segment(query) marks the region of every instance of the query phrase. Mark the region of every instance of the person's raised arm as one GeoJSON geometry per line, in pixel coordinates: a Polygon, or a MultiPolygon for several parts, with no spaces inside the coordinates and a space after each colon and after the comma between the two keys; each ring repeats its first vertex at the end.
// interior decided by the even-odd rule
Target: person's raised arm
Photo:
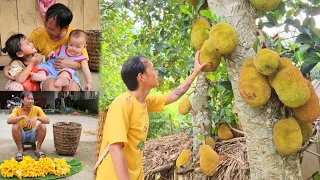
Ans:
{"type": "Polygon", "coordinates": [[[126,158],[124,153],[122,149],[124,145],[124,143],[120,142],[122,143],[115,143],[110,145],[110,153],[113,163],[114,168],[116,175],[119,180],[128,180],[130,179],[128,169],[126,158]]]}
{"type": "Polygon", "coordinates": [[[183,82],[176,88],[168,94],[168,97],[166,103],[165,101],[165,105],[170,104],[178,100],[181,96],[185,94],[186,92],[190,87],[192,83],[199,73],[200,73],[202,68],[207,64],[205,63],[204,63],[200,65],[199,63],[199,59],[200,51],[197,51],[195,56],[194,67],[193,73],[183,82]]]}

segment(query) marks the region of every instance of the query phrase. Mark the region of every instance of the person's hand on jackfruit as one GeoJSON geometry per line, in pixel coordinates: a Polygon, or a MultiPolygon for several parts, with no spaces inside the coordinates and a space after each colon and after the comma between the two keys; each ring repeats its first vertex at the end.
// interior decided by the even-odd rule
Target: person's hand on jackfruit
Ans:
{"type": "Polygon", "coordinates": [[[196,52],[194,64],[194,69],[193,73],[196,73],[198,75],[201,71],[203,68],[207,63],[200,64],[199,61],[200,51],[199,50],[196,52]]]}

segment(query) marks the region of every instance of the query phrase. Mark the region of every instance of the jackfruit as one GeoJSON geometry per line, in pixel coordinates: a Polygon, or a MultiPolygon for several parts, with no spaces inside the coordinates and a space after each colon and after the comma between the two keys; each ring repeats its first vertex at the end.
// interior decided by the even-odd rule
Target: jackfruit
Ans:
{"type": "Polygon", "coordinates": [[[272,50],[268,49],[261,49],[257,54],[254,60],[254,65],[258,72],[264,75],[268,76],[270,75],[277,70],[279,63],[280,57],[278,53],[272,50]]]}
{"type": "Polygon", "coordinates": [[[277,94],[281,102],[285,105],[289,107],[298,107],[304,104],[309,100],[310,96],[310,88],[309,88],[300,71],[300,70],[295,67],[290,67],[282,69],[278,72],[274,78],[273,78],[271,83],[277,94]]]}
{"type": "Polygon", "coordinates": [[[199,61],[200,64],[204,63],[208,63],[207,64],[202,70],[204,72],[209,72],[216,71],[219,66],[219,65],[221,61],[221,57],[222,55],[217,52],[213,47],[213,42],[211,39],[207,39],[203,44],[200,50],[200,54],[199,61]]]}
{"type": "Polygon", "coordinates": [[[180,154],[177,159],[176,162],[176,167],[179,169],[181,169],[181,165],[182,166],[190,162],[191,160],[191,156],[192,152],[188,149],[184,149],[180,154]]]}
{"type": "Polygon", "coordinates": [[[204,145],[199,148],[200,164],[200,168],[203,173],[207,176],[212,176],[216,173],[218,164],[219,162],[219,155],[208,145],[204,145]]]}
{"type": "Polygon", "coordinates": [[[280,57],[279,65],[276,71],[272,73],[272,74],[268,76],[268,80],[272,88],[273,87],[273,83],[272,85],[273,80],[279,71],[280,71],[286,68],[290,67],[295,68],[295,66],[293,65],[291,60],[285,57],[280,57]]]}
{"type": "Polygon", "coordinates": [[[243,100],[249,105],[253,107],[258,107],[263,105],[267,103],[270,98],[271,94],[271,88],[268,81],[266,76],[263,75],[258,72],[253,65],[253,58],[252,57],[246,59],[241,70],[239,80],[239,88],[240,94],[243,100]]]}
{"type": "Polygon", "coordinates": [[[232,132],[230,128],[227,124],[222,124],[219,129],[218,132],[218,137],[223,140],[228,140],[233,138],[233,136],[232,132]]]}
{"type": "Polygon", "coordinates": [[[235,28],[228,24],[223,22],[219,22],[211,28],[209,38],[213,40],[213,45],[216,51],[221,54],[228,54],[234,51],[238,45],[238,40],[239,42],[238,35],[238,34],[235,28]]]}
{"type": "Polygon", "coordinates": [[[319,99],[312,85],[309,81],[305,79],[304,81],[305,81],[309,88],[310,92],[310,97],[308,101],[304,104],[301,106],[295,108],[291,108],[293,112],[298,120],[306,122],[311,123],[317,119],[320,115],[320,110],[319,99]]]}
{"type": "Polygon", "coordinates": [[[311,137],[313,132],[311,131],[313,131],[312,128],[312,123],[308,123],[304,122],[298,120],[298,121],[301,131],[303,139],[303,143],[304,142],[308,141],[310,137],[311,137]]]}
{"type": "Polygon", "coordinates": [[[208,34],[207,30],[210,29],[210,25],[209,22],[205,19],[201,17],[194,21],[191,33],[191,40],[192,48],[193,46],[196,50],[200,50],[205,40],[206,40],[209,38],[209,34],[208,34]]]}
{"type": "Polygon", "coordinates": [[[188,114],[191,108],[191,103],[189,99],[187,98],[183,98],[185,99],[182,99],[178,106],[178,110],[181,115],[185,115],[188,114]]]}
{"type": "Polygon", "coordinates": [[[209,136],[208,135],[205,139],[205,144],[211,146],[214,150],[215,146],[215,141],[209,136]]]}
{"type": "Polygon", "coordinates": [[[249,0],[249,2],[250,2],[252,6],[261,11],[267,12],[268,11],[272,10],[276,8],[280,2],[280,0],[249,0]]]}
{"type": "Polygon", "coordinates": [[[287,155],[296,153],[300,148],[302,144],[302,139],[303,141],[301,130],[299,125],[295,118],[288,118],[286,119],[282,119],[275,123],[273,130],[273,140],[275,144],[277,151],[281,153],[282,154],[287,155]]]}

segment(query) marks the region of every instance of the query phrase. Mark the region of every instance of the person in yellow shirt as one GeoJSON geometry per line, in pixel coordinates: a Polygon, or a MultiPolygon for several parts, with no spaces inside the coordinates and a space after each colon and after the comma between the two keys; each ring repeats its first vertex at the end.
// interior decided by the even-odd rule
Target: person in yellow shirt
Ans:
{"type": "MultiPolygon", "coordinates": [[[[44,26],[39,27],[34,30],[29,37],[29,41],[33,43],[38,52],[47,57],[48,57],[50,51],[58,49],[62,45],[67,45],[69,39],[69,35],[72,30],[75,30],[75,28],[71,27],[70,24],[73,18],[73,15],[70,9],[62,4],[58,3],[51,6],[47,11],[45,17],[44,26]]],[[[54,66],[56,70],[60,70],[64,68],[69,68],[77,70],[81,70],[81,64],[73,61],[65,57],[59,57],[59,60],[55,61],[54,66]]],[[[77,91],[81,90],[80,80],[77,72],[68,86],[64,86],[62,90],[65,91],[77,91]]],[[[49,77],[44,81],[40,85],[41,90],[48,91],[59,91],[60,89],[54,86],[56,79],[51,77],[49,77]]],[[[7,65],[5,69],[5,74],[9,79],[14,80],[8,73],[9,68],[7,65]]],[[[83,53],[89,60],[88,53],[85,47],[83,53]]]]}
{"type": "Polygon", "coordinates": [[[115,98],[109,108],[104,128],[101,147],[99,155],[102,160],[97,169],[96,180],[142,180],[144,176],[143,173],[143,166],[142,161],[144,144],[147,138],[149,123],[148,112],[154,112],[161,111],[165,105],[167,105],[176,101],[187,91],[194,80],[206,63],[200,65],[198,61],[199,51],[196,54],[193,73],[180,85],[170,93],[164,95],[154,96],[149,95],[150,90],[158,86],[157,77],[158,73],[153,67],[152,63],[148,58],[141,56],[130,57],[123,65],[121,71],[121,77],[128,89],[128,91],[115,98]],[[103,157],[104,152],[106,148],[109,148],[109,152],[103,157]]]}
{"type": "Polygon", "coordinates": [[[20,94],[20,99],[22,106],[18,106],[14,108],[7,121],[8,124],[12,124],[12,135],[18,149],[18,153],[16,155],[16,160],[21,161],[23,157],[23,150],[22,143],[28,142],[31,143],[38,141],[36,145],[36,149],[35,154],[38,158],[42,158],[46,156],[41,150],[41,146],[45,138],[46,134],[46,124],[49,124],[50,121],[41,108],[33,105],[34,101],[33,94],[29,91],[25,91],[20,94]],[[37,121],[41,122],[37,125],[37,121]]]}

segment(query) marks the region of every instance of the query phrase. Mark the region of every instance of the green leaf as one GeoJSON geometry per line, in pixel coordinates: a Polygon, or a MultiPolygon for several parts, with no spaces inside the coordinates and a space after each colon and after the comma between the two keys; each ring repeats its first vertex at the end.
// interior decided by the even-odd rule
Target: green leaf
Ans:
{"type": "Polygon", "coordinates": [[[204,4],[205,0],[200,0],[200,2],[199,0],[196,8],[196,12],[198,12],[202,5],[204,4]]]}
{"type": "Polygon", "coordinates": [[[294,27],[298,28],[299,29],[301,25],[300,20],[296,19],[294,21],[294,27]]]}
{"type": "Polygon", "coordinates": [[[140,141],[137,146],[142,152],[145,146],[144,142],[142,141],[140,141]]]}
{"type": "Polygon", "coordinates": [[[312,39],[309,35],[305,34],[301,34],[296,38],[295,42],[297,43],[301,43],[310,44],[312,43],[312,39]]]}
{"type": "Polygon", "coordinates": [[[180,9],[182,13],[192,16],[192,12],[190,12],[188,7],[186,6],[180,6],[180,9]]]}
{"type": "Polygon", "coordinates": [[[219,86],[221,86],[226,89],[228,90],[232,90],[232,86],[230,81],[220,81],[219,84],[219,86]]]}
{"type": "Polygon", "coordinates": [[[302,73],[303,74],[307,74],[318,64],[316,63],[311,63],[303,62],[302,66],[301,66],[300,70],[302,73]]]}
{"type": "Polygon", "coordinates": [[[299,62],[303,61],[303,55],[300,51],[296,51],[295,53],[295,57],[299,60],[297,61],[301,61],[299,62]]]}
{"type": "Polygon", "coordinates": [[[316,63],[320,62],[320,57],[307,57],[309,58],[305,58],[304,62],[311,63],[316,63]]]}
{"type": "Polygon", "coordinates": [[[210,10],[201,10],[200,13],[200,15],[208,18],[212,20],[214,20],[210,10]]]}
{"type": "Polygon", "coordinates": [[[312,178],[314,180],[320,180],[320,172],[319,171],[315,171],[317,172],[313,173],[312,178]]]}
{"type": "Polygon", "coordinates": [[[216,78],[215,78],[214,74],[210,73],[211,74],[207,74],[206,77],[207,79],[213,82],[213,80],[214,82],[216,78]]]}
{"type": "Polygon", "coordinates": [[[163,48],[164,48],[162,43],[156,43],[156,47],[157,51],[162,52],[163,52],[163,48]]]}
{"type": "Polygon", "coordinates": [[[191,127],[190,130],[188,134],[187,139],[191,138],[193,134],[193,129],[191,127]]]}
{"type": "Polygon", "coordinates": [[[310,48],[310,45],[309,44],[306,44],[302,45],[299,47],[299,51],[303,54],[310,48]]]}

